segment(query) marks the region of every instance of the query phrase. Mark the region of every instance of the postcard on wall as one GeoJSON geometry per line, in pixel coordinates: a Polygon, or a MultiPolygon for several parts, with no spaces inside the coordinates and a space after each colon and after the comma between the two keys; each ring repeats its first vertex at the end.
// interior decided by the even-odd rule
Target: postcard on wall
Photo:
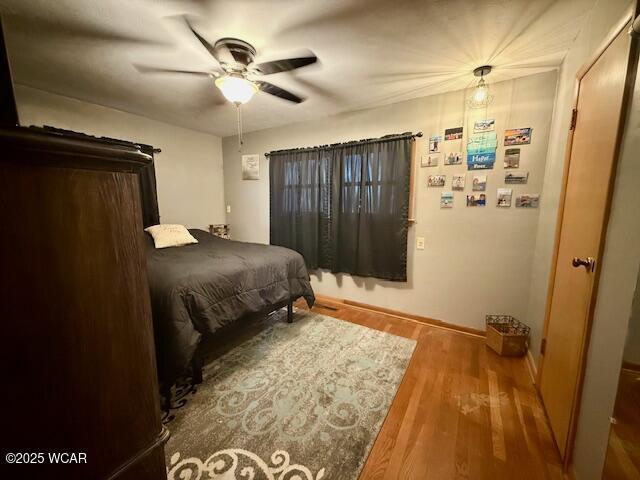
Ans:
{"type": "Polygon", "coordinates": [[[485,191],[486,189],[487,176],[485,175],[475,175],[473,176],[472,185],[472,190],[475,191],[485,191]]]}
{"type": "Polygon", "coordinates": [[[436,136],[431,136],[429,139],[429,153],[436,153],[440,152],[440,145],[442,142],[442,136],[438,135],[434,135],[436,136]]]}
{"type": "Polygon", "coordinates": [[[485,152],[476,154],[467,154],[467,166],[468,170],[472,170],[493,169],[496,157],[495,150],[485,152]]]}
{"type": "Polygon", "coordinates": [[[453,152],[445,154],[444,160],[444,164],[447,165],[457,165],[462,164],[462,153],[460,152],[453,152]]]}
{"type": "Polygon", "coordinates": [[[242,180],[259,180],[259,155],[255,154],[250,155],[242,155],[242,180]]]}
{"type": "Polygon", "coordinates": [[[495,120],[493,119],[486,119],[484,120],[479,120],[474,123],[474,133],[480,133],[494,131],[495,127],[495,120]]]}
{"type": "Polygon", "coordinates": [[[467,195],[467,206],[469,207],[484,206],[486,205],[486,194],[482,193],[483,194],[477,194],[467,195]]]}
{"type": "Polygon", "coordinates": [[[433,167],[438,166],[439,162],[440,155],[436,155],[430,154],[428,155],[422,155],[421,158],[421,167],[433,167]]]}
{"type": "Polygon", "coordinates": [[[466,176],[465,174],[454,174],[452,180],[452,189],[455,190],[464,190],[465,186],[465,182],[466,176]]]}
{"type": "Polygon", "coordinates": [[[523,194],[517,196],[515,206],[521,208],[538,208],[539,204],[539,200],[540,194],[523,194]]]}
{"type": "Polygon", "coordinates": [[[477,133],[470,136],[467,141],[467,150],[473,153],[477,151],[481,151],[493,149],[497,148],[497,136],[496,132],[487,132],[483,133],[477,133]]]}
{"type": "Polygon", "coordinates": [[[512,199],[512,189],[506,188],[497,188],[497,207],[510,207],[512,199]]]}
{"type": "Polygon", "coordinates": [[[520,154],[520,148],[514,148],[510,149],[506,149],[504,155],[504,168],[506,169],[519,168],[520,154]]]}
{"type": "Polygon", "coordinates": [[[454,197],[453,196],[453,192],[449,191],[445,192],[441,192],[440,206],[442,208],[452,208],[453,206],[454,197]]]}
{"type": "Polygon", "coordinates": [[[429,175],[428,180],[428,187],[444,187],[446,179],[446,175],[429,175]]]}
{"type": "Polygon", "coordinates": [[[505,184],[527,184],[529,172],[506,172],[504,180],[505,184]]]}
{"type": "Polygon", "coordinates": [[[505,146],[520,145],[530,144],[531,142],[532,128],[520,128],[516,129],[511,129],[505,130],[505,134],[504,143],[505,146]]]}
{"type": "Polygon", "coordinates": [[[445,133],[444,137],[445,141],[457,140],[462,138],[463,134],[463,127],[457,127],[455,128],[445,129],[445,133]]]}

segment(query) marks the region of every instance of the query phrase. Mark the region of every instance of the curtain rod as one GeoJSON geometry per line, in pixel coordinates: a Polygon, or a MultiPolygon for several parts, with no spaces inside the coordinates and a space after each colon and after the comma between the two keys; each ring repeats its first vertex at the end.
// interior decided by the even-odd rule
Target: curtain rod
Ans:
{"type": "Polygon", "coordinates": [[[387,135],[377,138],[366,139],[322,145],[311,147],[305,147],[288,149],[276,150],[264,154],[266,158],[274,154],[278,154],[292,152],[303,152],[321,149],[327,149],[336,148],[342,146],[373,143],[391,141],[406,138],[422,137],[424,133],[420,132],[415,133],[407,132],[400,134],[393,134],[387,135]]]}

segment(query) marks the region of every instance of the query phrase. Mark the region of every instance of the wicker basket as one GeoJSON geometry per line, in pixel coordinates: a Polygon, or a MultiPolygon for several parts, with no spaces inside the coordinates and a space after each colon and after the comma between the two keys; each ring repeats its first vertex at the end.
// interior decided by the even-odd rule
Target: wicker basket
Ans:
{"type": "Polygon", "coordinates": [[[505,356],[521,356],[526,353],[530,328],[511,316],[507,315],[486,315],[486,344],[493,350],[500,355],[505,356]]]}

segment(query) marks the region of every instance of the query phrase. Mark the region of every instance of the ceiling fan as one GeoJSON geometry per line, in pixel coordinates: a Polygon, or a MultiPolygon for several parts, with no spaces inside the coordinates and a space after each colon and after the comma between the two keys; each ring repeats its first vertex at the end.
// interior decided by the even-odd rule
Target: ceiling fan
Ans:
{"type": "Polygon", "coordinates": [[[317,62],[317,57],[311,52],[306,56],[272,61],[261,63],[255,63],[256,50],[250,43],[234,38],[221,38],[212,45],[192,27],[189,21],[185,17],[185,22],[190,30],[209,53],[219,63],[217,67],[209,71],[177,70],[135,65],[137,70],[144,73],[152,72],[179,73],[208,76],[215,79],[214,84],[222,93],[227,100],[238,106],[248,102],[258,90],[294,103],[300,103],[304,101],[302,97],[268,82],[260,80],[261,76],[297,69],[317,62]]]}

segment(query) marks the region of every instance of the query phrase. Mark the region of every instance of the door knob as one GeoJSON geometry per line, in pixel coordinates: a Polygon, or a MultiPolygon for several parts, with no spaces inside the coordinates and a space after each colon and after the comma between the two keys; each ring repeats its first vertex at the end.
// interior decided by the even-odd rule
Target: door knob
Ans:
{"type": "Polygon", "coordinates": [[[575,256],[572,260],[572,266],[576,268],[578,268],[582,266],[589,272],[593,272],[593,271],[595,267],[595,259],[591,257],[587,257],[586,259],[582,259],[575,256]]]}

